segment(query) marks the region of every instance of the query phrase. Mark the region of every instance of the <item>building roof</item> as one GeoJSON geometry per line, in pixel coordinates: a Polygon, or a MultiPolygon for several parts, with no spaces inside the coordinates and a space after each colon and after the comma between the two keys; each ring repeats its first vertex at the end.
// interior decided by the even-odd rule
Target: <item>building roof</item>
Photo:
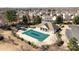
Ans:
{"type": "Polygon", "coordinates": [[[50,30],[60,29],[59,28],[56,24],[54,24],[49,22],[42,25],[44,26],[41,26],[50,30]]]}
{"type": "Polygon", "coordinates": [[[43,25],[40,27],[48,29],[48,27],[44,25],[43,25]]]}

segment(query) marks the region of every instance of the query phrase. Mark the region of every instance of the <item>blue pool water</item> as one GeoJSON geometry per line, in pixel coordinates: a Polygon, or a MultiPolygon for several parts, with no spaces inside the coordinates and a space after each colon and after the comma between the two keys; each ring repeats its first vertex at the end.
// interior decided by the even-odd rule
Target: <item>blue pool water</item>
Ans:
{"type": "MultiPolygon", "coordinates": [[[[46,39],[46,38],[50,35],[39,32],[36,31],[31,29],[31,30],[26,31],[21,34],[25,34],[34,38],[40,41],[42,41],[46,39]]],[[[28,39],[28,38],[27,37],[27,39],[28,39]]]]}

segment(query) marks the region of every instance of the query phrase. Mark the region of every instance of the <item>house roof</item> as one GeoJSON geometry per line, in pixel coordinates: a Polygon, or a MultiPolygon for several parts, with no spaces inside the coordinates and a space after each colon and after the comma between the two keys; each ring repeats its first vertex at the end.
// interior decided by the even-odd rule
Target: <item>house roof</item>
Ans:
{"type": "Polygon", "coordinates": [[[48,23],[43,24],[50,30],[52,30],[59,29],[59,28],[56,24],[48,23]]]}
{"type": "Polygon", "coordinates": [[[43,25],[40,27],[48,29],[47,26],[43,25]]]}

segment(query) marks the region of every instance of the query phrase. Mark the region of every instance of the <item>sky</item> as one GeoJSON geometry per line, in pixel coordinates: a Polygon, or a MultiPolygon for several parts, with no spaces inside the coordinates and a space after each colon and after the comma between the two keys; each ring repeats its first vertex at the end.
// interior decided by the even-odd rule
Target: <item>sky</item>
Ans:
{"type": "Polygon", "coordinates": [[[0,7],[79,7],[79,1],[77,0],[0,0],[0,7]]]}

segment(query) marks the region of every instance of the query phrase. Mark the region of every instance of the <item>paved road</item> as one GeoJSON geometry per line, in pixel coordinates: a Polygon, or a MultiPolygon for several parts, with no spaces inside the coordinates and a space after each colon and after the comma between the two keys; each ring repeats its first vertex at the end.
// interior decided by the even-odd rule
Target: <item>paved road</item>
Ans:
{"type": "Polygon", "coordinates": [[[70,25],[68,26],[72,29],[67,29],[66,32],[67,37],[70,38],[74,37],[78,39],[79,41],[79,26],[74,25],[70,25]]]}

